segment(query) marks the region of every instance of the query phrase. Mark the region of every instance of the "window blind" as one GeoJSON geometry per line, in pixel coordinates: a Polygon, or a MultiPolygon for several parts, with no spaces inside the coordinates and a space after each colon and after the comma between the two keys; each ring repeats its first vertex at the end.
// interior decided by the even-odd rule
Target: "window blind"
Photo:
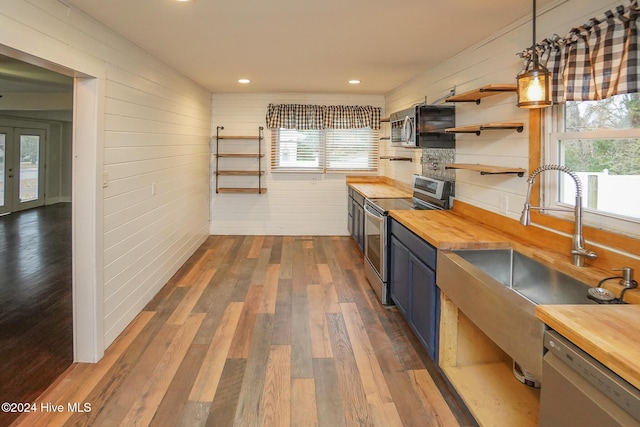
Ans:
{"type": "Polygon", "coordinates": [[[326,171],[373,171],[377,170],[378,162],[378,132],[368,128],[361,128],[357,129],[325,129],[326,147],[326,171]]]}
{"type": "Polygon", "coordinates": [[[271,153],[271,170],[276,171],[342,172],[376,171],[378,166],[378,132],[369,128],[351,129],[298,130],[281,128],[272,130],[271,153]]]}

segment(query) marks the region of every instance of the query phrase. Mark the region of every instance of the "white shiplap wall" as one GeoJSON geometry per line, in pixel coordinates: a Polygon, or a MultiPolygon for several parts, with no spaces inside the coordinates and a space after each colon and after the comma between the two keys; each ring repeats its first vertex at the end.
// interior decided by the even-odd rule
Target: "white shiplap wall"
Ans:
{"type": "MultiPolygon", "coordinates": [[[[212,190],[211,207],[211,234],[306,235],[347,235],[347,198],[345,174],[324,174],[273,173],[267,168],[265,179],[267,190],[266,194],[217,194],[212,190]]],[[[333,105],[370,105],[383,107],[385,97],[377,96],[299,94],[214,94],[212,105],[213,136],[217,126],[224,126],[224,135],[257,135],[259,125],[264,127],[268,103],[287,103],[333,105]]],[[[265,128],[263,146],[266,153],[264,164],[269,165],[271,133],[265,128]]],[[[250,185],[256,178],[221,177],[250,185]]],[[[226,141],[225,147],[238,142],[226,141]]],[[[216,161],[212,155],[212,164],[216,161]]]]}
{"type": "MultiPolygon", "coordinates": [[[[521,22],[517,22],[490,38],[395,89],[386,96],[386,111],[392,112],[424,101],[425,95],[430,102],[446,94],[453,87],[460,93],[488,84],[515,83],[515,78],[522,67],[522,60],[515,55],[531,45],[531,22],[530,17],[521,22]]],[[[526,179],[511,175],[481,176],[478,172],[458,170],[456,174],[456,198],[470,204],[517,219],[523,205],[526,192],[526,179]],[[507,212],[500,209],[502,199],[502,206],[507,206],[507,212]]],[[[456,163],[473,163],[528,168],[528,126],[523,132],[507,131],[484,132],[479,137],[474,134],[457,134],[456,163]]],[[[539,10],[537,25],[537,38],[541,40],[556,33],[564,37],[572,28],[583,23],[620,3],[606,0],[569,0],[555,2],[550,8],[539,10]]],[[[517,121],[528,123],[528,110],[516,108],[516,94],[505,94],[483,99],[479,106],[472,103],[456,103],[456,121],[458,126],[488,122],[517,121]]],[[[386,163],[383,174],[407,183],[413,171],[420,172],[415,161],[411,164],[396,162],[386,163]]],[[[386,154],[410,153],[419,159],[420,154],[385,146],[386,154]]]]}
{"type": "MultiPolygon", "coordinates": [[[[208,163],[211,101],[210,93],[93,20],[56,0],[4,0],[0,12],[0,44],[98,79],[98,84],[87,89],[97,88],[96,117],[91,117],[97,124],[98,134],[74,142],[76,149],[83,144],[96,144],[95,188],[98,208],[97,223],[83,228],[96,230],[97,235],[90,239],[98,244],[96,264],[97,289],[90,291],[99,299],[84,321],[91,321],[91,314],[101,317],[95,323],[100,332],[96,343],[80,343],[84,347],[94,345],[97,358],[205,239],[208,234],[208,163]],[[103,170],[108,174],[109,182],[107,188],[100,190],[103,170]]],[[[76,183],[76,193],[92,186],[76,183]]],[[[81,244],[84,236],[76,236],[81,244]]],[[[75,218],[80,223],[87,218],[75,218]]],[[[81,287],[89,284],[75,283],[81,287]]]]}

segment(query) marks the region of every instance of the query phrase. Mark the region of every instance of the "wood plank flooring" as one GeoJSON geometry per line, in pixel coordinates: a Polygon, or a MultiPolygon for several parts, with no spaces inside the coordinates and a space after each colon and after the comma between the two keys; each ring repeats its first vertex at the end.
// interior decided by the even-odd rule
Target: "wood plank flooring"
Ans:
{"type": "MultiPolygon", "coordinates": [[[[18,402],[33,401],[70,366],[73,360],[72,322],[71,219],[71,203],[61,203],[0,216],[0,402],[18,402]]],[[[0,426],[7,425],[16,418],[17,414],[0,411],[0,426]]]]}
{"type": "Polygon", "coordinates": [[[36,402],[38,411],[21,416],[14,425],[31,426],[261,426],[459,426],[476,425],[442,378],[396,309],[380,306],[364,275],[362,257],[350,237],[211,236],[109,348],[98,364],[74,364],[36,402]],[[62,412],[41,411],[46,402],[62,406],[62,412]]]}

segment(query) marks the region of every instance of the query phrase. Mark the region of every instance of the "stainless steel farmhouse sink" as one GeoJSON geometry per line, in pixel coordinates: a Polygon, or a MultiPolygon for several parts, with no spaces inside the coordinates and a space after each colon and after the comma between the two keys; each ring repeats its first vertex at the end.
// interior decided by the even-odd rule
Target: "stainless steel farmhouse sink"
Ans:
{"type": "Polygon", "coordinates": [[[473,250],[443,250],[438,254],[437,273],[437,283],[444,294],[450,300],[493,341],[530,373],[540,379],[542,368],[544,324],[535,317],[535,306],[539,304],[597,304],[588,297],[588,285],[549,267],[511,249],[475,249],[473,250]]]}
{"type": "Polygon", "coordinates": [[[588,285],[532,259],[512,249],[498,249],[494,250],[460,250],[453,252],[504,285],[512,289],[537,304],[595,304],[596,302],[588,298],[588,285]]]}

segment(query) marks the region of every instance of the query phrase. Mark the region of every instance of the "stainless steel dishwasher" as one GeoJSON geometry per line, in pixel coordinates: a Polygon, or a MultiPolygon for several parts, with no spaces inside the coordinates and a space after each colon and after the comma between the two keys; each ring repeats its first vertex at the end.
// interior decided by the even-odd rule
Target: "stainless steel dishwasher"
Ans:
{"type": "Polygon", "coordinates": [[[640,426],[640,391],[583,351],[555,331],[546,331],[544,337],[545,348],[549,351],[544,355],[539,425],[543,427],[572,426],[589,427],[640,426]]]}

